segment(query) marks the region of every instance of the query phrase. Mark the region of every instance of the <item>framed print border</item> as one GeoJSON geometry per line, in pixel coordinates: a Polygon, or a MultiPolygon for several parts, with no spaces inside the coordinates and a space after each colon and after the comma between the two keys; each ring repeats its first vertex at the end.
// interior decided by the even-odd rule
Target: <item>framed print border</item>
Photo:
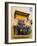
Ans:
{"type": "Polygon", "coordinates": [[[5,2],[5,44],[13,44],[24,43],[35,43],[36,42],[36,4],[34,3],[28,3],[16,2],[5,2]],[[32,5],[34,5],[35,7],[35,41],[24,42],[20,42],[10,43],[8,41],[8,25],[9,27],[8,22],[8,4],[24,4],[29,5],[27,4],[32,5]]]}

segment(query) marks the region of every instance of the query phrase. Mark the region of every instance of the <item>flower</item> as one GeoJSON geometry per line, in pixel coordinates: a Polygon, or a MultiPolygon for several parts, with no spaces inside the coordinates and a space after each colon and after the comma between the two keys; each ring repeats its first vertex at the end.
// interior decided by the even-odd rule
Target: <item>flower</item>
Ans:
{"type": "Polygon", "coordinates": [[[29,20],[32,20],[32,15],[30,15],[29,18],[29,20]]]}

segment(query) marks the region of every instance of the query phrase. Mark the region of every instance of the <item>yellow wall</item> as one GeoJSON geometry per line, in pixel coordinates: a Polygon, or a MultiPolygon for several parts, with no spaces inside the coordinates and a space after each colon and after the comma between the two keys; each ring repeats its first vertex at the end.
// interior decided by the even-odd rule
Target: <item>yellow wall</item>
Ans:
{"type": "Polygon", "coordinates": [[[19,19],[24,20],[26,17],[25,16],[17,15],[16,13],[16,19],[19,19]]]}

